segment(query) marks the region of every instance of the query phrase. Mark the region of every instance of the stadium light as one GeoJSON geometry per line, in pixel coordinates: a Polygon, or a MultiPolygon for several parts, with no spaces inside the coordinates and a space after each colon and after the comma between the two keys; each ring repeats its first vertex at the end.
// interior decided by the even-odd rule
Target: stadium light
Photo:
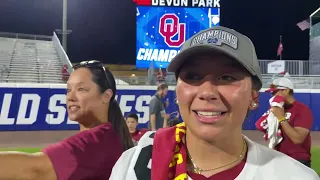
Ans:
{"type": "Polygon", "coordinates": [[[63,32],[62,37],[62,43],[65,50],[66,52],[67,46],[67,34],[65,33],[67,29],[67,0],[63,0],[63,21],[62,19],[63,23],[62,28],[63,32]]]}
{"type": "Polygon", "coordinates": [[[56,31],[57,33],[62,35],[62,44],[63,48],[67,54],[67,35],[71,33],[72,31],[73,30],[68,30],[67,27],[67,0],[63,0],[63,9],[62,26],[62,30],[60,29],[56,29],[56,31]]]}

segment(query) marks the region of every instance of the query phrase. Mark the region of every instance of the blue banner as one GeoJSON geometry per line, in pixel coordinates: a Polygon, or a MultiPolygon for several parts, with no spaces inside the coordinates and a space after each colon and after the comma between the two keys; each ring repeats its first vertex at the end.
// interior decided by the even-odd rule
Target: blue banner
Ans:
{"type": "MultiPolygon", "coordinates": [[[[0,102],[2,102],[0,113],[0,131],[28,131],[51,130],[75,130],[79,129],[79,125],[75,122],[68,120],[66,108],[65,85],[31,84],[0,84],[0,102]]],[[[136,113],[139,117],[139,128],[146,128],[149,120],[149,107],[148,107],[151,97],[156,93],[156,86],[118,86],[116,98],[125,116],[129,113],[136,113]]],[[[320,91],[312,90],[302,90],[304,91],[295,92],[295,98],[299,101],[309,106],[313,113],[314,121],[313,130],[320,131],[320,115],[319,111],[320,103],[320,91]]],[[[250,113],[243,125],[243,130],[255,130],[255,122],[268,108],[268,101],[270,97],[269,93],[260,92],[260,104],[258,109],[250,113]]],[[[169,87],[169,92],[166,98],[169,99],[169,106],[166,110],[167,113],[173,113],[179,110],[175,102],[175,98],[174,87],[169,87]]]]}
{"type": "MultiPolygon", "coordinates": [[[[0,114],[0,131],[25,131],[48,130],[75,130],[79,129],[78,123],[69,120],[67,116],[66,105],[66,86],[64,85],[27,84],[1,84],[0,89],[0,102],[2,102],[0,114]]],[[[149,120],[149,107],[148,107],[151,97],[156,93],[156,87],[145,87],[119,86],[116,98],[125,116],[129,113],[136,113],[139,117],[139,127],[146,127],[149,120]]],[[[169,113],[177,111],[177,107],[174,101],[175,96],[173,91],[169,91],[167,97],[163,99],[169,98],[170,104],[166,111],[169,113]]]]}
{"type": "Polygon", "coordinates": [[[171,60],[179,51],[183,43],[189,38],[200,31],[220,24],[220,8],[195,8],[173,7],[163,7],[141,6],[137,6],[136,23],[136,63],[136,68],[149,68],[151,62],[154,62],[154,68],[166,68],[171,60]]]}

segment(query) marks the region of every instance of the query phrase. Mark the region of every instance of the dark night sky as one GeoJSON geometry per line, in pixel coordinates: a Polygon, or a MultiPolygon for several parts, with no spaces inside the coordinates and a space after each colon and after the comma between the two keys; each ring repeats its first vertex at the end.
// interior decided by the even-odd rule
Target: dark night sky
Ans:
{"type": "MultiPolygon", "coordinates": [[[[134,5],[131,0],[68,0],[68,29],[73,30],[72,34],[68,35],[68,54],[72,62],[76,62],[90,59],[94,59],[110,63],[135,64],[135,17],[136,10],[134,5]]],[[[279,42],[279,36],[283,35],[283,44],[284,48],[283,59],[292,59],[303,60],[308,59],[309,43],[309,30],[302,32],[296,25],[296,23],[305,19],[320,6],[319,0],[310,0],[306,1],[298,0],[220,0],[221,8],[221,25],[235,29],[247,35],[255,44],[259,59],[275,59],[277,47],[279,42]]],[[[51,35],[55,29],[61,29],[62,23],[62,0],[1,0],[0,7],[0,31],[5,32],[12,32],[34,34],[51,35]]]]}

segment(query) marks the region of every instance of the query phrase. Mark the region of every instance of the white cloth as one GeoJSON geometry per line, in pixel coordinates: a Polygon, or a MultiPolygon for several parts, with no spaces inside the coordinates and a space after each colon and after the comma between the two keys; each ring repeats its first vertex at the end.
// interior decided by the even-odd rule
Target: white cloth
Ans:
{"type": "MultiPolygon", "coordinates": [[[[248,145],[248,150],[246,163],[242,171],[235,180],[319,180],[319,177],[315,171],[292,158],[284,154],[261,145],[252,141],[246,137],[245,139],[248,145]]],[[[153,136],[154,131],[151,131],[144,134],[144,135],[140,140],[137,146],[125,151],[114,166],[109,180],[148,180],[150,179],[153,136]]],[[[187,180],[192,180],[189,176],[187,180]]]]}
{"type": "MultiPolygon", "coordinates": [[[[277,118],[273,113],[271,110],[267,118],[268,129],[267,130],[267,140],[269,140],[269,142],[268,147],[273,149],[273,148],[283,140],[283,138],[281,135],[279,128],[279,123],[277,118]]],[[[275,97],[270,98],[269,102],[271,107],[276,107],[283,108],[284,103],[285,102],[280,100],[274,96],[275,97]]]]}

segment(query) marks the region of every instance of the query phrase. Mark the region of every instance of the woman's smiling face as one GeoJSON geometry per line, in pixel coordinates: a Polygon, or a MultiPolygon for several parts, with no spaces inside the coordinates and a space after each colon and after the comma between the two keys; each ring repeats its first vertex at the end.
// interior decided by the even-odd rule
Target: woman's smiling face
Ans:
{"type": "Polygon", "coordinates": [[[202,139],[209,141],[213,139],[217,136],[226,136],[230,133],[236,131],[241,131],[242,125],[252,101],[256,97],[258,92],[252,90],[252,81],[251,77],[247,71],[233,59],[224,55],[218,54],[213,54],[211,55],[190,57],[181,68],[178,77],[178,81],[176,89],[178,103],[182,118],[186,123],[188,128],[193,134],[202,139]]]}

